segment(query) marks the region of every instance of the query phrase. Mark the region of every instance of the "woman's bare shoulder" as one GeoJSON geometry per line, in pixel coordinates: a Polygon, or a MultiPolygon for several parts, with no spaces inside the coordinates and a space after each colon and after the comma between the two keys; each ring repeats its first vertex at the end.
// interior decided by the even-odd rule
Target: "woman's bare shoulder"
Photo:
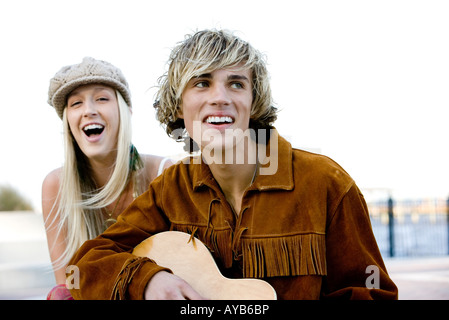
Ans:
{"type": "Polygon", "coordinates": [[[42,187],[43,185],[43,189],[48,189],[46,188],[55,189],[53,188],[59,189],[60,179],[62,168],[56,168],[48,173],[44,179],[43,182],[42,187]]]}
{"type": "Polygon", "coordinates": [[[50,214],[58,196],[59,189],[60,185],[60,180],[61,168],[57,168],[47,174],[43,181],[42,186],[42,208],[44,216],[46,217],[50,214]]]}
{"type": "Polygon", "coordinates": [[[174,161],[169,157],[157,156],[159,155],[142,154],[144,155],[141,155],[143,161],[145,165],[146,174],[153,180],[155,178],[160,174],[160,172],[174,164],[174,161]],[[160,168],[161,166],[162,164],[162,168],[160,168]]]}

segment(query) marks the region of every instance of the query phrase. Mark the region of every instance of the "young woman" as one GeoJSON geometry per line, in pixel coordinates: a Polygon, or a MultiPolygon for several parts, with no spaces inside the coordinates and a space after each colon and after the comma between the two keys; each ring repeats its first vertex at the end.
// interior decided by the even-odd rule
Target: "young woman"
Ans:
{"type": "Polygon", "coordinates": [[[265,63],[259,52],[246,42],[225,31],[204,30],[188,37],[172,51],[168,73],[162,77],[156,106],[159,120],[164,124],[169,135],[176,139],[191,137],[200,148],[201,154],[171,167],[151,183],[149,190],[136,199],[119,218],[117,223],[97,238],[86,242],[70,261],[79,271],[79,287],[70,290],[76,299],[112,298],[131,299],[199,299],[203,298],[187,283],[150,258],[132,255],[132,249],[149,236],[163,231],[172,230],[190,233],[206,244],[213,254],[222,273],[229,277],[244,277],[264,279],[272,285],[279,299],[311,299],[334,298],[361,299],[397,299],[397,288],[388,275],[373,234],[365,201],[352,178],[336,163],[327,157],[295,149],[271,126],[276,118],[276,110],[272,105],[270,87],[265,63]],[[366,270],[375,270],[375,287],[369,283],[370,274],[366,270]]]}
{"type": "Polygon", "coordinates": [[[66,268],[69,260],[83,242],[100,234],[116,221],[118,215],[139,195],[146,190],[150,182],[161,173],[163,169],[172,163],[169,159],[152,155],[140,155],[131,142],[131,102],[128,84],[121,71],[110,63],[87,57],[79,64],[63,67],[50,82],[48,101],[62,120],[65,149],[65,161],[63,167],[54,170],[44,179],[42,189],[42,206],[50,255],[54,268],[57,286],[49,293],[47,299],[63,299],[71,297],[65,286],[66,280],[66,268]]]}

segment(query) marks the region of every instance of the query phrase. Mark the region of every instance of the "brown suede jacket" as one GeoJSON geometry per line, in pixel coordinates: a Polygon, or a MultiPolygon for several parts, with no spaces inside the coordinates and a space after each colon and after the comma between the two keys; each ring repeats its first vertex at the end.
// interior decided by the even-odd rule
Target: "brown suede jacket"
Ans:
{"type": "Polygon", "coordinates": [[[151,235],[162,231],[173,230],[193,233],[211,249],[223,275],[231,277],[255,277],[268,281],[276,290],[278,299],[314,299],[333,298],[356,299],[397,299],[398,293],[397,288],[388,275],[372,231],[367,207],[363,196],[350,176],[337,164],[327,157],[295,149],[275,131],[271,139],[277,139],[277,170],[274,174],[258,175],[243,197],[241,212],[236,216],[207,165],[182,162],[170,167],[150,185],[149,190],[136,199],[120,216],[117,222],[96,239],[86,241],[69,263],[79,268],[80,282],[79,289],[71,289],[74,299],[142,299],[146,284],[156,272],[166,269],[147,258],[139,258],[131,254],[134,247],[151,235]],[[367,288],[367,280],[371,273],[371,265],[378,271],[380,288],[367,288]]]}

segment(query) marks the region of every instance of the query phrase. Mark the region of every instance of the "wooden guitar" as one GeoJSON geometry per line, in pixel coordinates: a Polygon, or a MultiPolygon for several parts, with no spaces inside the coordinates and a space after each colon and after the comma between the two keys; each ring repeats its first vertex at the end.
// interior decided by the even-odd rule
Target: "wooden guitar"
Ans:
{"type": "Polygon", "coordinates": [[[184,232],[172,231],[162,232],[148,238],[135,247],[133,254],[138,256],[150,258],[159,265],[171,269],[174,274],[182,278],[188,283],[200,294],[204,297],[214,300],[276,300],[276,293],[272,286],[265,281],[258,279],[230,279],[223,276],[215,263],[214,259],[209,251],[203,243],[195,237],[190,240],[190,235],[184,232]]]}

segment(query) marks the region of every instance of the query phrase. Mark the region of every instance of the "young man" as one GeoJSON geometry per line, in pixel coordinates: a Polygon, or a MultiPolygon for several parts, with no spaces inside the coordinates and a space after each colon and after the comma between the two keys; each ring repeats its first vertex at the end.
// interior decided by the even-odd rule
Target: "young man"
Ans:
{"type": "Polygon", "coordinates": [[[397,299],[397,288],[388,276],[372,231],[365,201],[351,177],[337,164],[327,157],[295,149],[279,135],[272,125],[276,118],[276,110],[273,106],[265,62],[257,51],[247,43],[227,32],[204,30],[196,33],[185,40],[172,51],[168,73],[161,78],[160,88],[155,105],[160,122],[164,124],[169,135],[176,139],[193,140],[201,150],[200,156],[190,158],[169,168],[151,184],[148,191],[133,202],[112,227],[95,239],[86,242],[70,262],[79,268],[80,286],[71,291],[75,299],[112,298],[135,299],[203,299],[190,285],[150,259],[135,256],[130,252],[143,240],[156,233],[171,230],[187,232],[198,238],[210,248],[221,271],[226,276],[238,278],[246,277],[264,279],[272,285],[279,299],[309,299],[334,298],[371,299],[397,299]],[[376,279],[368,281],[372,271],[376,279]]]}

